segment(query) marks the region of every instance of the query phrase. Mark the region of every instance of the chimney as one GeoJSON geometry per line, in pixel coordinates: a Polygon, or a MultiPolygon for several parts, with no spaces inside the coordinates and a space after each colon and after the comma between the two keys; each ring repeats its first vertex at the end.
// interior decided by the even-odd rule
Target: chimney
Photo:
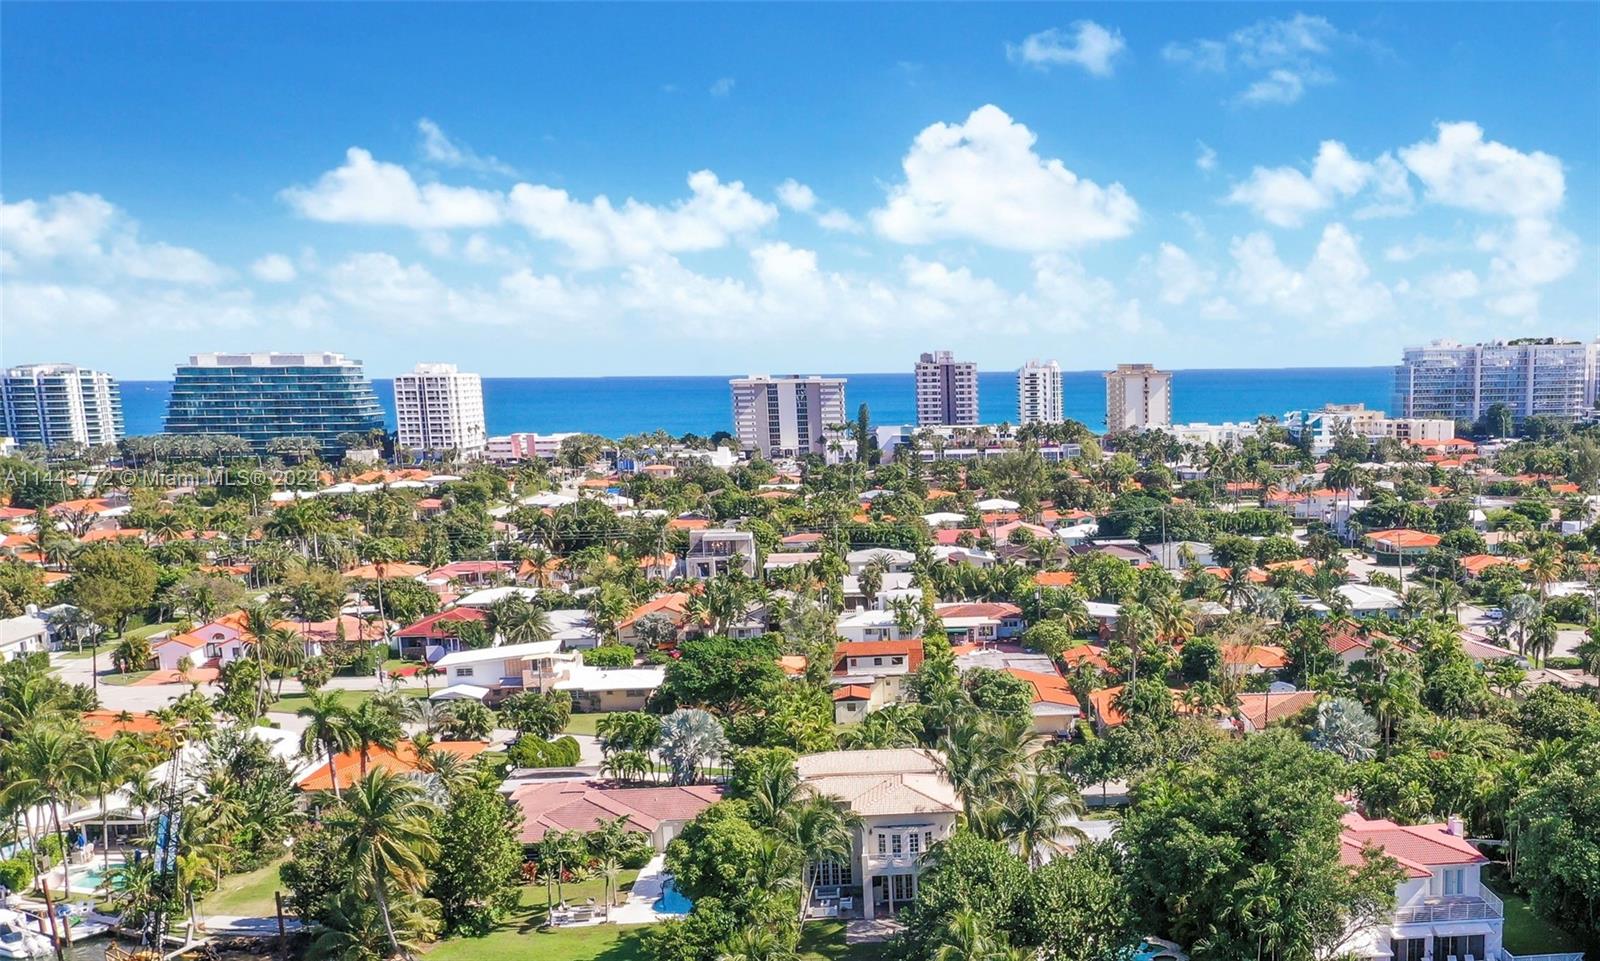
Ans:
{"type": "Polygon", "coordinates": [[[1464,838],[1464,823],[1462,817],[1458,815],[1451,815],[1447,820],[1447,833],[1453,836],[1464,838]]]}

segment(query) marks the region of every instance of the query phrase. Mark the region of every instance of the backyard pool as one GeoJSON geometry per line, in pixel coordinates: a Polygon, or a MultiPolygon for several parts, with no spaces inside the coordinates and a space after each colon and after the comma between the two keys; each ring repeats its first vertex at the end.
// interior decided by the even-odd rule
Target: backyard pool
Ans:
{"type": "Polygon", "coordinates": [[[652,907],[658,913],[663,914],[684,915],[690,913],[692,906],[692,901],[678,891],[675,884],[675,879],[668,877],[663,882],[662,893],[653,903],[652,907]]]}

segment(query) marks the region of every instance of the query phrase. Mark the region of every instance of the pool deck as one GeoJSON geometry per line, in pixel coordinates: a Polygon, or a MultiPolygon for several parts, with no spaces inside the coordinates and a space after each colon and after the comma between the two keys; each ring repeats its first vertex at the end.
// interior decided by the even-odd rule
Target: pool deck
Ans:
{"type": "Polygon", "coordinates": [[[651,924],[683,916],[678,914],[664,913],[655,910],[654,903],[661,896],[666,877],[663,855],[657,855],[643,868],[636,879],[626,902],[611,909],[606,922],[617,924],[651,924]]]}

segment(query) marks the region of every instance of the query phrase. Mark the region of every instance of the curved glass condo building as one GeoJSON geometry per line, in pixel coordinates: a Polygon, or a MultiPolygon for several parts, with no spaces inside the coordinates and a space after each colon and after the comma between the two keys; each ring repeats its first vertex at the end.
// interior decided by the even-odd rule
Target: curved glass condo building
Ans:
{"type": "Polygon", "coordinates": [[[177,434],[224,434],[240,436],[261,452],[273,438],[290,436],[319,438],[325,451],[339,450],[338,435],[384,428],[384,415],[359,360],[349,359],[335,352],[311,353],[198,354],[178,367],[166,417],[166,431],[177,434]]]}

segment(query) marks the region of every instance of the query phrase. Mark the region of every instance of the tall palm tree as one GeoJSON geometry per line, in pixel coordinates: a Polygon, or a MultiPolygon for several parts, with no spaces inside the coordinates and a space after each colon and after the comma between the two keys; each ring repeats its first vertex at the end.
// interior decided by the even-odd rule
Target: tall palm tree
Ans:
{"type": "Polygon", "coordinates": [[[998,938],[986,929],[982,918],[970,908],[961,908],[953,914],[941,938],[942,942],[933,955],[933,961],[991,961],[1006,950],[1003,939],[998,938]]]}
{"type": "Polygon", "coordinates": [[[107,797],[121,787],[142,776],[138,769],[131,744],[121,736],[109,739],[89,738],[74,763],[73,769],[80,784],[95,797],[101,814],[102,842],[104,859],[103,868],[108,874],[110,869],[109,816],[107,797]]]}
{"type": "Polygon", "coordinates": [[[812,795],[799,802],[792,810],[789,819],[789,838],[802,855],[802,893],[798,922],[803,926],[819,869],[823,864],[847,862],[852,852],[855,837],[862,822],[860,816],[838,805],[830,798],[812,795]]]}
{"type": "Polygon", "coordinates": [[[373,747],[381,747],[391,750],[395,750],[404,731],[396,714],[382,703],[369,699],[349,713],[346,723],[360,752],[359,759],[360,772],[363,778],[367,777],[369,754],[373,747]]]}
{"type": "Polygon", "coordinates": [[[357,736],[350,723],[350,712],[340,704],[339,692],[326,690],[308,692],[306,705],[297,711],[298,716],[308,719],[300,740],[300,753],[307,757],[326,756],[334,798],[339,798],[340,790],[335,763],[335,757],[357,745],[357,736]]]}
{"type": "Polygon", "coordinates": [[[271,604],[257,604],[246,609],[244,630],[247,640],[247,649],[256,662],[259,675],[255,703],[255,716],[259,717],[264,712],[266,703],[267,663],[264,650],[270,643],[268,639],[276,628],[277,612],[271,604]]]}
{"type": "Polygon", "coordinates": [[[427,884],[427,863],[438,857],[439,845],[428,822],[434,811],[417,785],[380,768],[367,774],[340,798],[324,821],[332,828],[346,833],[349,839],[346,852],[359,884],[377,903],[393,956],[409,959],[410,953],[397,937],[389,905],[393,896],[419,893],[427,884]]]}
{"type": "Polygon", "coordinates": [[[1000,818],[1002,832],[1010,839],[1020,855],[1035,869],[1039,868],[1050,854],[1059,852],[1070,842],[1082,841],[1086,836],[1082,830],[1066,823],[1082,816],[1086,809],[1080,794],[1066,778],[1037,761],[1008,790],[1000,818]]]}
{"type": "Polygon", "coordinates": [[[76,762],[82,751],[83,735],[79,731],[45,723],[28,725],[5,749],[7,784],[0,796],[19,795],[43,800],[48,806],[63,857],[63,891],[70,890],[70,859],[66,856],[69,850],[60,812],[61,805],[70,805],[80,796],[76,762]]]}

